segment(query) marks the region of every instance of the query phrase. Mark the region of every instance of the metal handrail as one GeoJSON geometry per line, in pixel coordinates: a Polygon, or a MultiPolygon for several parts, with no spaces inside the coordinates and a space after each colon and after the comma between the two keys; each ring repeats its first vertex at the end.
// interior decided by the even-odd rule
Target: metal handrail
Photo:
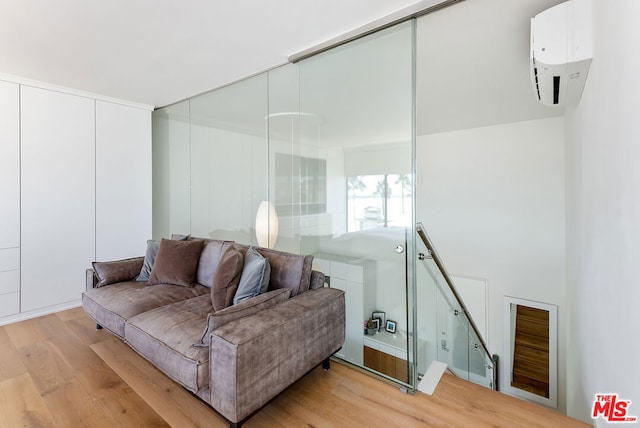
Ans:
{"type": "Polygon", "coordinates": [[[426,231],[422,223],[418,222],[416,225],[416,230],[418,235],[428,250],[430,258],[434,261],[454,296],[458,304],[465,314],[468,320],[486,355],[493,364],[493,389],[498,389],[497,380],[497,366],[496,364],[497,356],[491,354],[483,338],[468,309],[464,303],[442,261],[426,231]]]}

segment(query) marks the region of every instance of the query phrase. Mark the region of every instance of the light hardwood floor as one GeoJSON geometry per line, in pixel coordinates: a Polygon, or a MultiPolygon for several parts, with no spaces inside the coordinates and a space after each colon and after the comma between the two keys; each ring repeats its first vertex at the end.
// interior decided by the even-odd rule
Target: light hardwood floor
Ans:
{"type": "MultiPolygon", "coordinates": [[[[0,427],[225,427],[225,422],[209,408],[170,380],[121,341],[105,330],[96,331],[94,322],[78,308],[30,320],[0,327],[0,427]]],[[[394,387],[346,366],[334,362],[329,373],[317,368],[285,391],[246,423],[246,427],[543,427],[589,426],[580,422],[542,408],[445,375],[433,396],[404,394],[394,387]]]]}

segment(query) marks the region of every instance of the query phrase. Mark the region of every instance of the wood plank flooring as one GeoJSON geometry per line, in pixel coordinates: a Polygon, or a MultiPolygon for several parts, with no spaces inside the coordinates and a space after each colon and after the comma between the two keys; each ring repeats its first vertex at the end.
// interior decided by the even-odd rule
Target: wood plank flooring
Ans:
{"type": "MultiPolygon", "coordinates": [[[[224,421],[207,406],[165,376],[121,341],[105,330],[96,331],[94,322],[79,308],[0,327],[0,427],[196,427],[226,427],[224,421]]],[[[316,369],[285,391],[245,424],[246,428],[259,427],[491,427],[584,427],[588,425],[532,404],[445,375],[433,396],[403,394],[399,389],[351,368],[334,362],[329,373],[316,369]]]]}

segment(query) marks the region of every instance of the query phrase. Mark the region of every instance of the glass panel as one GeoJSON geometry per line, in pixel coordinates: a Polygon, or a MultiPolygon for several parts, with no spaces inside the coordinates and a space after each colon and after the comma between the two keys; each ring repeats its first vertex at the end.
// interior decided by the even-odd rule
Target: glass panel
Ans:
{"type": "MultiPolygon", "coordinates": [[[[300,127],[303,120],[299,112],[298,66],[291,64],[269,71],[269,184],[269,198],[274,203],[275,214],[278,218],[278,235],[275,245],[276,249],[300,254],[300,225],[301,195],[304,183],[301,181],[310,174],[306,167],[306,158],[300,157],[300,127]]],[[[320,180],[314,171],[310,178],[320,180]]]]}
{"type": "Polygon", "coordinates": [[[480,342],[473,330],[470,330],[469,339],[469,348],[470,352],[469,359],[469,380],[480,385],[490,388],[493,388],[493,361],[482,349],[480,342]]]}
{"type": "Polygon", "coordinates": [[[189,114],[190,100],[153,111],[153,239],[169,238],[171,233],[190,233],[190,141],[189,114]]]}
{"type": "MultiPolygon", "coordinates": [[[[300,188],[300,199],[290,201],[299,207],[298,213],[290,212],[299,225],[295,232],[300,236],[300,252],[316,255],[315,266],[330,277],[330,286],[346,290],[347,340],[338,356],[350,362],[370,369],[405,383],[409,383],[408,354],[407,269],[407,248],[412,246],[411,239],[413,227],[411,189],[413,181],[412,156],[412,24],[407,22],[308,59],[299,63],[299,120],[300,151],[289,163],[301,173],[297,181],[285,185],[300,188]],[[380,324],[365,334],[365,321],[378,317],[380,324]]],[[[276,188],[280,185],[276,176],[276,188]]]]}
{"type": "Polygon", "coordinates": [[[269,199],[274,204],[275,214],[278,218],[278,231],[274,249],[296,253],[300,252],[299,234],[300,192],[301,194],[300,171],[301,164],[300,153],[299,128],[300,124],[298,78],[298,65],[291,64],[269,71],[269,110],[268,121],[269,143],[269,199]]]}
{"type": "MultiPolygon", "coordinates": [[[[267,160],[267,75],[263,74],[191,99],[191,234],[195,236],[234,240],[241,243],[256,244],[255,221],[261,201],[268,201],[267,160]]],[[[270,211],[267,204],[264,209],[268,225],[270,211]]]]}
{"type": "Polygon", "coordinates": [[[413,26],[410,21],[296,64],[288,65],[157,111],[154,116],[154,181],[154,237],[165,237],[177,232],[270,247],[291,252],[317,255],[314,268],[325,271],[332,286],[347,291],[347,341],[339,356],[407,384],[413,383],[413,349],[409,341],[413,327],[412,313],[407,312],[407,284],[412,284],[414,264],[413,137],[413,26]],[[364,334],[364,322],[370,319],[379,323],[369,336],[364,334]],[[366,184],[362,189],[352,187],[360,181],[366,184]],[[365,344],[372,353],[365,355],[365,344]]]}
{"type": "Polygon", "coordinates": [[[375,175],[357,175],[347,177],[347,193],[348,207],[347,214],[348,218],[347,225],[348,232],[353,232],[381,227],[396,226],[411,227],[411,208],[412,204],[411,195],[411,178],[409,174],[379,174],[375,175]]]}
{"type": "Polygon", "coordinates": [[[417,270],[417,319],[418,329],[417,368],[419,377],[424,374],[433,360],[445,362],[456,376],[493,389],[493,362],[482,346],[482,342],[477,336],[465,311],[445,279],[445,277],[423,242],[419,240],[416,244],[420,259],[417,270]]]}

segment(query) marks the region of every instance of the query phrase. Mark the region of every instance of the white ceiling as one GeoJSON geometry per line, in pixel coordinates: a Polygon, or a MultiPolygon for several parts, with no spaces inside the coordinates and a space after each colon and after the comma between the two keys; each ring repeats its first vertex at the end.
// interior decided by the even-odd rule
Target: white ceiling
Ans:
{"type": "MultiPolygon", "coordinates": [[[[251,1],[219,2],[200,0],[177,1],[161,0],[0,0],[0,72],[155,106],[164,106],[285,63],[290,55],[366,24],[417,2],[410,0],[325,0],[319,1],[281,0],[277,2],[251,1]]],[[[427,134],[562,115],[562,109],[546,107],[535,101],[529,79],[528,58],[530,17],[563,0],[467,0],[421,18],[418,27],[418,134],[427,134]]],[[[333,69],[325,64],[320,75],[325,81],[342,81],[347,87],[332,87],[332,94],[360,94],[350,103],[343,100],[339,106],[321,109],[326,127],[364,129],[380,140],[392,141],[396,135],[386,135],[383,129],[393,129],[386,123],[400,120],[387,112],[377,126],[356,126],[355,111],[365,118],[372,117],[366,110],[389,104],[381,99],[398,100],[399,89],[377,90],[377,102],[368,102],[362,97],[367,78],[340,79],[341,67],[339,61],[333,69]]],[[[369,74],[368,81],[394,67],[382,67],[369,74]]],[[[233,117],[234,101],[221,105],[233,117]]],[[[264,126],[261,113],[256,126],[264,126]]]]}
{"type": "Polygon", "coordinates": [[[132,101],[159,106],[166,105],[226,84],[286,62],[290,55],[361,26],[416,2],[416,0],[280,0],[276,2],[239,0],[222,2],[207,0],[0,0],[0,72],[132,101]]]}
{"type": "Polygon", "coordinates": [[[529,65],[530,19],[540,12],[566,0],[467,0],[419,19],[417,35],[418,61],[417,89],[418,134],[428,134],[558,116],[563,114],[563,108],[543,106],[535,98],[530,79],[529,65]]]}

